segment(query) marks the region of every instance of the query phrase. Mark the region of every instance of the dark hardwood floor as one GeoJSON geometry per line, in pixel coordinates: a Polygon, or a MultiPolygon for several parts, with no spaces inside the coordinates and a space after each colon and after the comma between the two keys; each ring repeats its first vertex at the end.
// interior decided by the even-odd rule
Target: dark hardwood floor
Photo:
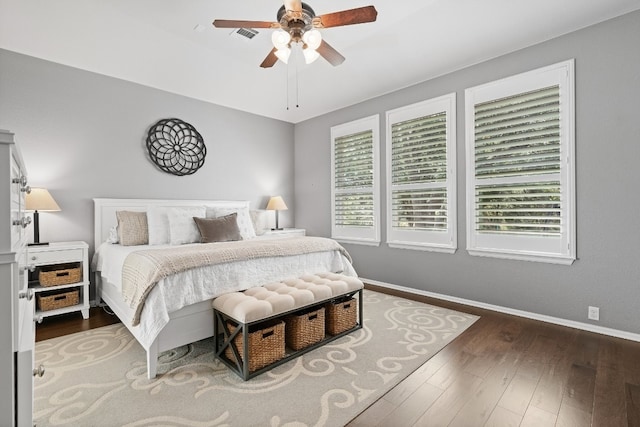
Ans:
{"type": "MultiPolygon", "coordinates": [[[[481,316],[479,320],[461,335],[350,423],[349,427],[372,426],[577,426],[640,426],[640,343],[610,337],[448,302],[367,285],[371,289],[481,316]]],[[[118,319],[99,308],[92,308],[90,319],[84,321],[79,313],[45,319],[36,329],[36,341],[115,323],[118,319]]]]}
{"type": "Polygon", "coordinates": [[[96,328],[119,322],[119,319],[114,315],[108,313],[108,307],[105,309],[97,307],[92,307],[90,311],[89,319],[83,319],[81,313],[77,312],[51,317],[45,317],[41,323],[36,325],[36,342],[48,339],[96,328]]]}

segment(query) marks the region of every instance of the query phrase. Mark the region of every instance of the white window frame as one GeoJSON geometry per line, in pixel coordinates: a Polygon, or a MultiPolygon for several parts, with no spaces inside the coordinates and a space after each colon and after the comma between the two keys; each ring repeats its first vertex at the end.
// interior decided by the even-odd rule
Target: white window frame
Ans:
{"type": "MultiPolygon", "coordinates": [[[[467,251],[473,255],[570,265],[576,260],[576,213],[575,190],[575,106],[574,59],[563,62],[468,89],[465,93],[467,195],[467,251]],[[475,177],[475,105],[481,103],[525,93],[555,85],[559,85],[560,107],[560,172],[553,175],[560,184],[561,199],[560,228],[559,236],[548,236],[506,235],[477,232],[475,223],[476,213],[476,186],[484,183],[475,177]]],[[[531,178],[531,182],[538,181],[538,178],[531,178]]],[[[509,183],[508,179],[500,184],[509,183]]]]}
{"type": "Polygon", "coordinates": [[[407,249],[454,253],[457,248],[457,219],[456,208],[457,204],[456,185],[456,93],[451,93],[446,95],[391,110],[386,112],[386,161],[387,199],[386,205],[387,221],[387,243],[389,247],[407,249]],[[393,184],[392,154],[393,146],[393,125],[399,123],[445,112],[446,118],[446,150],[447,154],[446,167],[446,182],[426,183],[414,183],[399,185],[393,184]],[[425,190],[442,187],[446,189],[447,196],[446,211],[446,231],[401,229],[393,226],[393,191],[398,190],[425,190]]]}
{"type": "Polygon", "coordinates": [[[379,115],[374,115],[354,121],[331,127],[331,214],[332,238],[341,242],[365,245],[378,246],[381,240],[380,223],[380,156],[379,152],[380,138],[380,124],[379,115]],[[373,202],[373,227],[352,227],[336,225],[336,216],[335,211],[336,203],[336,195],[344,191],[336,188],[335,177],[335,142],[338,138],[367,131],[372,131],[373,175],[373,186],[357,190],[372,194],[373,202]]]}

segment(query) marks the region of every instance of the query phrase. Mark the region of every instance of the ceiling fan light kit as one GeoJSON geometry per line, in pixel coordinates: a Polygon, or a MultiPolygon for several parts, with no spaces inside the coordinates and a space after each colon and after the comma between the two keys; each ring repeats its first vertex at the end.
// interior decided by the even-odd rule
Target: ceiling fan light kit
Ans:
{"type": "Polygon", "coordinates": [[[277,49],[275,52],[276,57],[286,64],[288,64],[288,60],[291,54],[291,49],[288,47],[286,47],[281,49],[277,49]]]}
{"type": "Polygon", "coordinates": [[[318,49],[322,41],[322,36],[320,32],[316,29],[311,29],[304,33],[302,38],[305,44],[310,48],[314,50],[318,49]]]}
{"type": "Polygon", "coordinates": [[[260,65],[263,69],[272,67],[279,59],[287,64],[291,51],[291,43],[302,44],[304,57],[307,64],[311,63],[321,56],[331,64],[335,66],[339,65],[346,59],[342,55],[327,43],[318,29],[372,22],[377,19],[377,12],[374,6],[368,6],[316,16],[314,11],[309,5],[298,0],[285,0],[284,5],[280,7],[277,13],[277,22],[236,20],[225,20],[217,19],[212,22],[216,28],[267,28],[276,30],[272,35],[272,43],[274,47],[260,65]]]}
{"type": "Polygon", "coordinates": [[[320,55],[316,50],[309,48],[305,48],[303,51],[304,59],[305,57],[305,62],[306,64],[310,64],[320,57],[320,55]]]}
{"type": "Polygon", "coordinates": [[[277,30],[272,33],[272,43],[276,49],[282,49],[288,46],[291,40],[291,36],[288,32],[281,30],[277,30]]]}

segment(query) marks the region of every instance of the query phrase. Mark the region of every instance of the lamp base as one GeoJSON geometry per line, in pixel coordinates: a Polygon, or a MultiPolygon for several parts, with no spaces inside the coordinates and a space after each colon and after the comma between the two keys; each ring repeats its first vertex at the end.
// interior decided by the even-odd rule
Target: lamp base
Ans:
{"type": "Polygon", "coordinates": [[[271,228],[272,231],[281,231],[285,229],[282,228],[271,228]]]}
{"type": "Polygon", "coordinates": [[[34,243],[28,243],[28,246],[40,246],[49,245],[49,242],[38,242],[34,243]]]}

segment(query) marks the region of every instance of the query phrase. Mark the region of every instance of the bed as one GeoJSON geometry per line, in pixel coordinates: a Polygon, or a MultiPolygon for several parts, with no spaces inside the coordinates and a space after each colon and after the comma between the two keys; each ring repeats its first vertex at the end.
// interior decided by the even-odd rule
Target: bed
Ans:
{"type": "MultiPolygon", "coordinates": [[[[96,252],[92,261],[92,268],[95,273],[97,301],[101,300],[108,305],[146,351],[147,375],[149,379],[156,377],[158,356],[161,352],[213,336],[213,322],[212,299],[224,293],[242,290],[270,282],[301,275],[327,271],[357,276],[345,250],[335,250],[242,260],[193,268],[167,276],[154,283],[139,314],[139,324],[135,311],[123,296],[122,274],[124,262],[131,253],[139,254],[148,249],[158,250],[177,246],[173,244],[136,245],[126,246],[112,243],[114,230],[118,222],[116,212],[145,212],[150,220],[158,209],[205,209],[207,217],[216,216],[211,212],[237,212],[239,226],[244,232],[242,242],[224,242],[225,245],[248,245],[264,247],[264,251],[286,244],[289,239],[306,239],[302,237],[291,238],[256,236],[249,215],[249,201],[126,199],[112,199],[100,198],[94,199],[95,239],[96,252]],[[248,218],[251,228],[246,224],[248,218]]],[[[197,242],[180,245],[180,249],[188,250],[192,246],[204,246],[197,242]]],[[[148,227],[150,232],[158,226],[150,221],[148,227]]]]}

